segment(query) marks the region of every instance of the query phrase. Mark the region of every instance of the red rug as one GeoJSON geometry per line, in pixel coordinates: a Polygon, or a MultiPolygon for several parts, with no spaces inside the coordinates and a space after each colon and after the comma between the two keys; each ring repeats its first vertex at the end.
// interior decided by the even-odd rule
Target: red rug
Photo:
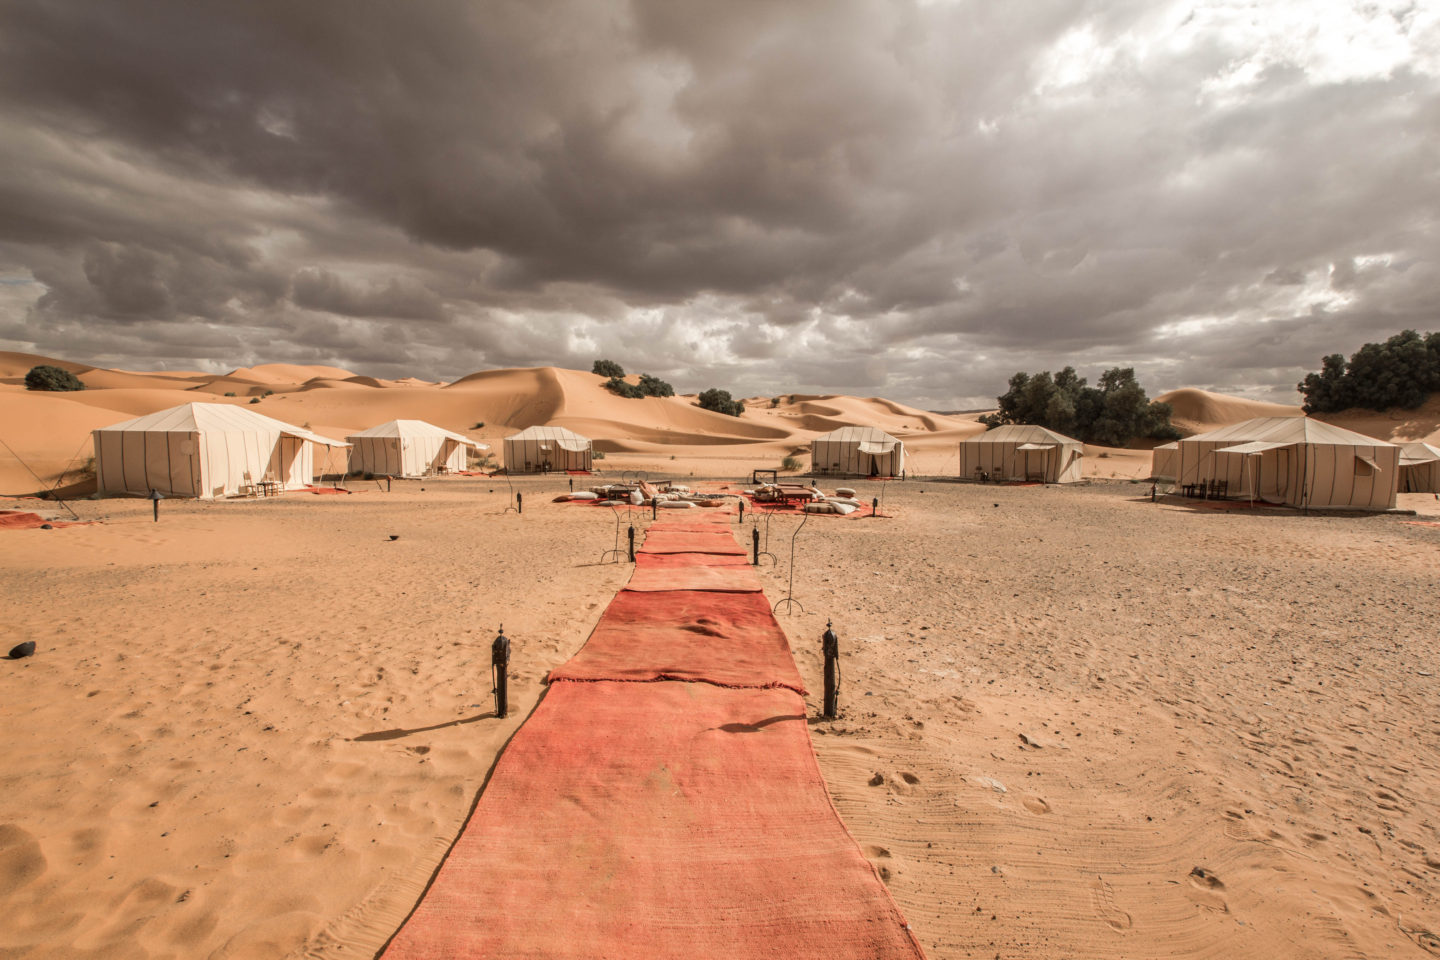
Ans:
{"type": "Polygon", "coordinates": [[[48,520],[39,515],[32,512],[22,511],[0,510],[0,529],[8,530],[29,529],[37,529],[48,523],[53,529],[79,525],[86,525],[94,521],[70,521],[48,520]]]}
{"type": "Polygon", "coordinates": [[[630,582],[622,589],[632,592],[645,592],[695,590],[725,592],[761,592],[760,580],[744,555],[708,555],[686,554],[680,555],[646,554],[637,552],[635,569],[630,582]]]}
{"type": "MultiPolygon", "coordinates": [[[[741,556],[693,554],[640,554],[630,585],[615,598],[579,655],[552,673],[547,694],[506,748],[463,831],[415,910],[382,953],[384,960],[459,960],[463,958],[645,958],[653,960],[923,960],[923,952],[879,876],[845,829],[830,800],[810,743],[798,671],[756,578],[741,556]],[[742,593],[695,592],[682,584],[697,576],[742,578],[755,582],[742,593]]],[[[658,524],[649,537],[708,536],[658,524]]]]}
{"type": "Polygon", "coordinates": [[[384,960],[441,960],[445,958],[645,958],[649,960],[863,960],[924,957],[897,907],[833,809],[809,742],[803,698],[789,690],[733,690],[703,683],[556,683],[506,749],[470,820],[420,904],[383,954],[384,960]]]}
{"type": "Polygon", "coordinates": [[[745,553],[729,530],[720,525],[713,525],[711,529],[703,532],[696,530],[675,530],[668,524],[657,524],[648,531],[643,545],[638,552],[649,554],[704,554],[741,555],[745,553]]]}
{"type": "Polygon", "coordinates": [[[549,682],[615,680],[634,681],[681,680],[706,682],[731,687],[785,687],[802,694],[806,693],[787,641],[762,593],[717,593],[701,591],[623,592],[617,595],[576,657],[550,673],[549,682]]]}

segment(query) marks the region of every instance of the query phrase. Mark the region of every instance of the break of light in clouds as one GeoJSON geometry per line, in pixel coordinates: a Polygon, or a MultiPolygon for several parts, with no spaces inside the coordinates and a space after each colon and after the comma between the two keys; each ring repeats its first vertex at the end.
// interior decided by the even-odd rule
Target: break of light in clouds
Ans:
{"type": "Polygon", "coordinates": [[[452,378],[486,367],[549,364],[586,368],[600,355],[666,378],[684,392],[719,385],[744,395],[797,391],[877,394],[937,409],[984,405],[1016,369],[1134,365],[1152,391],[1191,384],[1283,401],[1321,355],[1436,322],[1440,16],[1430,2],[1302,0],[1255,3],[1053,2],[558,2],[51,2],[24,0],[0,6],[0,346],[134,368],[220,368],[265,361],[337,364],[375,375],[452,378]]]}

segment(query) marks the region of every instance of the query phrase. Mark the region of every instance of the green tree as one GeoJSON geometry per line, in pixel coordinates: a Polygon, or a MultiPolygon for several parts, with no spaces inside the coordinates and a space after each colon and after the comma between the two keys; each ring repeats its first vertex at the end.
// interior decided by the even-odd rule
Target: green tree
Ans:
{"type": "Polygon", "coordinates": [[[605,359],[598,359],[593,362],[592,373],[609,378],[619,378],[625,375],[623,367],[619,364],[613,361],[605,359]]]}
{"type": "Polygon", "coordinates": [[[629,398],[641,398],[645,395],[638,386],[629,383],[618,376],[612,376],[603,386],[619,396],[629,398]]]}
{"type": "Polygon", "coordinates": [[[1440,333],[1432,332],[1423,336],[1412,330],[1405,330],[1381,343],[1366,343],[1346,361],[1340,353],[1323,357],[1321,371],[1307,374],[1297,387],[1304,397],[1304,409],[1308,412],[1333,412],[1356,407],[1379,410],[1395,407],[1412,409],[1423,404],[1430,394],[1440,390],[1440,333]]]}
{"type": "Polygon", "coordinates": [[[979,419],[991,428],[1007,424],[1036,424],[1092,443],[1121,446],[1138,436],[1166,439],[1179,438],[1179,432],[1170,424],[1171,409],[1168,404],[1151,402],[1135,377],[1133,368],[1112,368],[1101,375],[1098,387],[1091,388],[1070,366],[1053,375],[1047,371],[1034,375],[1018,372],[1010,378],[1008,391],[997,399],[997,412],[979,419]]]}
{"type": "Polygon", "coordinates": [[[63,392],[86,390],[85,384],[74,374],[52,365],[37,365],[26,374],[25,381],[27,389],[38,391],[58,391],[63,392]]]}
{"type": "Polygon", "coordinates": [[[668,397],[674,396],[674,389],[669,383],[645,373],[641,373],[638,386],[643,396],[668,397]]]}
{"type": "Polygon", "coordinates": [[[728,391],[715,388],[710,388],[700,393],[697,399],[700,406],[705,409],[737,417],[741,416],[744,411],[744,407],[742,403],[733,399],[728,391]]]}

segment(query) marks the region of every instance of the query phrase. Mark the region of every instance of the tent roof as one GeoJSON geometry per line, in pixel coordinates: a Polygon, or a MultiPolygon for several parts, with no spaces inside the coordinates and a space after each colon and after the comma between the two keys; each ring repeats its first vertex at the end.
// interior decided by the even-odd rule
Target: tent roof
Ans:
{"type": "Polygon", "coordinates": [[[1041,426],[1028,424],[1010,424],[986,431],[984,434],[969,438],[962,442],[999,443],[1025,443],[1054,445],[1081,444],[1078,440],[1041,426]]]}
{"type": "Polygon", "coordinates": [[[197,403],[186,404],[101,428],[105,431],[169,432],[193,433],[198,432],[236,432],[257,431],[274,432],[327,446],[344,447],[350,444],[326,437],[238,406],[220,403],[197,403]]]}
{"type": "Polygon", "coordinates": [[[887,453],[901,442],[876,426],[843,426],[836,430],[816,436],[812,443],[817,443],[823,440],[828,443],[859,443],[864,453],[887,453]],[[865,449],[865,445],[870,445],[870,449],[865,449]]]}
{"type": "Polygon", "coordinates": [[[1401,444],[1400,465],[1405,466],[1412,466],[1431,462],[1440,461],[1440,449],[1423,442],[1409,442],[1401,444]]]}
{"type": "Polygon", "coordinates": [[[1186,438],[1183,442],[1228,442],[1234,444],[1261,441],[1281,444],[1310,443],[1386,447],[1392,444],[1304,416],[1257,418],[1186,438]]]}
{"type": "Polygon", "coordinates": [[[561,427],[553,426],[532,426],[507,437],[505,441],[537,441],[543,443],[552,442],[563,449],[575,452],[585,451],[590,445],[590,439],[561,427]]]}
{"type": "Polygon", "coordinates": [[[1251,441],[1223,448],[1217,449],[1216,453],[1251,455],[1260,454],[1269,450],[1283,448],[1298,445],[1293,442],[1279,442],[1251,441]]]}
{"type": "Polygon", "coordinates": [[[469,445],[478,449],[489,449],[487,446],[461,434],[449,431],[422,420],[396,419],[347,436],[347,441],[359,438],[382,438],[386,437],[405,438],[426,436],[448,438],[469,445]]]}

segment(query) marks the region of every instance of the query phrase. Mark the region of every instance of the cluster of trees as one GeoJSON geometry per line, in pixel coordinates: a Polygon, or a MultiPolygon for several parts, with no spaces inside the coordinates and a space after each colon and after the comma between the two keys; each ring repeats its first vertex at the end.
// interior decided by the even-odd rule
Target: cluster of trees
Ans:
{"type": "Polygon", "coordinates": [[[1346,361],[1342,354],[1323,357],[1321,371],[1309,373],[1296,387],[1304,398],[1303,408],[1308,413],[1333,412],[1354,408],[1381,410],[1397,407],[1410,409],[1420,406],[1432,392],[1440,391],[1440,331],[1421,335],[1412,330],[1405,330],[1381,343],[1366,343],[1346,361]]]}
{"type": "Polygon", "coordinates": [[[700,406],[705,409],[737,417],[741,416],[745,410],[742,402],[733,399],[728,391],[716,388],[712,388],[700,393],[697,399],[700,406]]]}
{"type": "Polygon", "coordinates": [[[26,373],[25,382],[27,389],[39,391],[80,391],[86,389],[85,384],[72,373],[52,365],[37,365],[26,373]]]}
{"type": "Polygon", "coordinates": [[[1101,375],[1098,387],[1089,387],[1073,368],[1068,366],[1053,375],[1048,371],[1032,375],[1019,371],[1010,378],[1007,392],[997,398],[998,412],[979,418],[990,428],[1008,424],[1031,424],[1043,426],[1086,442],[1110,446],[1123,446],[1136,436],[1167,440],[1179,439],[1181,433],[1169,422],[1172,411],[1169,404],[1151,401],[1135,378],[1133,368],[1112,368],[1101,375]]]}
{"type": "MultiPolygon", "coordinates": [[[[620,364],[608,359],[599,359],[594,361],[591,372],[608,378],[603,386],[620,396],[630,398],[653,397],[671,397],[676,394],[669,383],[647,374],[641,373],[638,384],[632,384],[624,380],[625,372],[620,364]]],[[[698,403],[702,408],[738,417],[744,412],[744,404],[733,399],[728,391],[712,388],[699,394],[698,403]]]]}
{"type": "Polygon", "coordinates": [[[628,398],[657,397],[667,397],[674,396],[674,389],[669,383],[647,374],[641,373],[638,384],[631,384],[623,379],[625,375],[623,367],[614,361],[601,359],[594,362],[592,372],[598,375],[608,377],[605,387],[620,396],[628,398]]]}
{"type": "Polygon", "coordinates": [[[639,384],[631,384],[620,377],[611,377],[603,386],[620,396],[630,398],[638,398],[650,396],[661,397],[675,396],[673,388],[669,383],[646,374],[640,374],[639,384]]]}

